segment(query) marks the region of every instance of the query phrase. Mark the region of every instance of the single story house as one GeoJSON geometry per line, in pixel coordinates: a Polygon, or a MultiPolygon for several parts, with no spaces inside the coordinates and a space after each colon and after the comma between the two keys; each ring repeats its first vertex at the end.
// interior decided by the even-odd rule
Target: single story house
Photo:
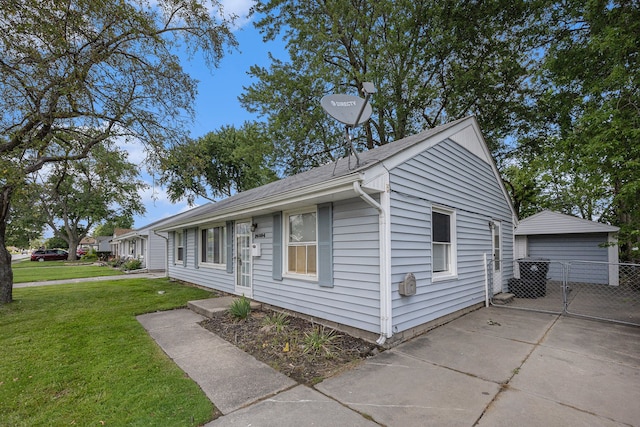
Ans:
{"type": "Polygon", "coordinates": [[[125,228],[115,228],[113,235],[110,241],[111,252],[113,256],[120,257],[126,256],[126,255],[131,252],[130,248],[123,242],[118,239],[121,236],[134,231],[133,229],[125,228]]]}
{"type": "Polygon", "coordinates": [[[528,257],[550,259],[548,279],[561,281],[563,273],[563,264],[567,265],[572,261],[578,261],[570,272],[570,281],[588,283],[618,285],[618,248],[616,235],[620,228],[614,226],[583,219],[553,211],[545,210],[520,221],[515,230],[515,254],[517,259],[528,257]]]}
{"type": "MultiPolygon", "coordinates": [[[[481,305],[485,298],[485,258],[512,259],[515,214],[508,195],[474,117],[467,117],[353,156],[262,186],[172,217],[156,230],[169,233],[168,274],[171,278],[250,298],[265,304],[298,313],[386,345],[405,339],[451,317],[481,305]]],[[[513,275],[511,263],[494,263],[494,292],[502,291],[504,282],[513,275]]]]}
{"type": "Polygon", "coordinates": [[[78,245],[78,248],[82,248],[88,250],[95,250],[97,251],[98,246],[97,241],[95,238],[91,237],[83,237],[85,238],[81,239],[78,245]]]}
{"type": "Polygon", "coordinates": [[[166,272],[167,266],[168,236],[166,232],[155,231],[154,228],[159,226],[167,220],[163,219],[137,229],[117,229],[111,241],[112,248],[116,249],[112,253],[118,257],[126,259],[131,258],[140,260],[142,264],[141,268],[156,272],[166,272]]]}

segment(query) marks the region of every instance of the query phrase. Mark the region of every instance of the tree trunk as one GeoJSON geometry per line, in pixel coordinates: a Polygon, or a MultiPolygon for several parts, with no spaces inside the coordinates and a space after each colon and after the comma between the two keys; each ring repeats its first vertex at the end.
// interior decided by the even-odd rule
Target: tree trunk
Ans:
{"type": "Polygon", "coordinates": [[[77,256],[78,240],[73,238],[69,238],[68,257],[68,261],[73,261],[77,260],[77,256]]]}
{"type": "Polygon", "coordinates": [[[0,304],[6,304],[12,302],[13,278],[13,274],[11,266],[11,255],[4,245],[4,235],[0,240],[2,240],[0,247],[0,304]]]}
{"type": "Polygon", "coordinates": [[[2,188],[0,204],[0,304],[6,304],[12,302],[13,278],[13,274],[11,266],[11,253],[7,250],[5,242],[6,234],[6,225],[7,223],[11,196],[14,189],[10,186],[6,186],[2,188]]]}

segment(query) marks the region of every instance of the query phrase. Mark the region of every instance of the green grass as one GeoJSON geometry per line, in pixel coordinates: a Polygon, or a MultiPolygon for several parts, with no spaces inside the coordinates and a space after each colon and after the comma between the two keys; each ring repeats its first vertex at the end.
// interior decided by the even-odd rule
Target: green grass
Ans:
{"type": "Polygon", "coordinates": [[[139,314],[185,306],[188,300],[207,298],[212,294],[204,290],[172,283],[165,279],[124,279],[111,281],[14,289],[14,303],[0,307],[0,425],[22,426],[65,425],[160,426],[200,426],[213,418],[214,408],[197,384],[188,378],[159,348],[134,317],[139,314]]]}
{"type": "Polygon", "coordinates": [[[30,260],[17,262],[12,264],[12,268],[14,276],[14,283],[37,282],[51,280],[58,280],[78,278],[87,278],[103,276],[121,275],[123,272],[108,266],[90,265],[84,265],[80,263],[71,263],[64,261],[31,262],[30,260]]]}

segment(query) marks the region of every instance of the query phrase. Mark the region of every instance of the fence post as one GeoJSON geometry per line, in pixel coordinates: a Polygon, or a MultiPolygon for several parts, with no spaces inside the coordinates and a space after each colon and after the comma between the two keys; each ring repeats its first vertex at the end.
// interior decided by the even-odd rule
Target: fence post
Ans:
{"type": "Polygon", "coordinates": [[[570,263],[566,262],[561,263],[562,267],[562,293],[563,303],[562,314],[566,314],[568,310],[568,294],[569,290],[568,283],[570,263]]]}
{"type": "Polygon", "coordinates": [[[488,263],[487,258],[487,254],[483,253],[484,266],[485,284],[485,307],[489,307],[489,292],[488,273],[488,269],[487,265],[488,263]]]}

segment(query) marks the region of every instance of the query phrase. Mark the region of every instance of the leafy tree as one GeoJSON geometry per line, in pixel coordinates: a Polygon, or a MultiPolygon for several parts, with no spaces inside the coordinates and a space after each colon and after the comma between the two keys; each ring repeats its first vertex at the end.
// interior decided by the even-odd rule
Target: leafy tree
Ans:
{"type": "Polygon", "coordinates": [[[521,144],[521,151],[544,158],[546,165],[540,169],[539,177],[545,182],[543,196],[560,210],[590,219],[598,219],[621,227],[619,238],[622,259],[630,259],[630,249],[639,244],[640,212],[640,5],[637,1],[583,1],[570,0],[551,8],[545,18],[549,36],[543,67],[536,83],[548,89],[538,100],[538,122],[532,122],[528,142],[521,144]]]}
{"type": "Polygon", "coordinates": [[[69,248],[69,260],[75,260],[77,246],[82,239],[87,236],[95,224],[105,219],[120,216],[126,218],[145,211],[140,201],[139,190],[147,186],[137,178],[139,173],[137,166],[127,161],[127,154],[111,146],[100,145],[93,148],[88,158],[66,163],[59,162],[53,165],[43,183],[38,207],[45,215],[49,227],[54,231],[54,235],[64,240],[69,248]]]}
{"type": "Polygon", "coordinates": [[[186,197],[191,203],[196,195],[213,200],[218,197],[229,196],[236,192],[244,191],[273,181],[279,178],[271,166],[273,146],[258,123],[245,123],[240,129],[230,126],[224,126],[217,131],[209,133],[198,139],[189,141],[174,148],[163,161],[164,174],[161,178],[161,182],[166,185],[172,202],[186,197]]]}
{"type": "Polygon", "coordinates": [[[25,185],[26,178],[47,164],[72,161],[87,157],[93,148],[115,137],[133,138],[145,144],[151,157],[160,155],[165,147],[185,138],[184,126],[191,114],[197,83],[183,71],[173,50],[182,40],[189,52],[202,51],[210,64],[217,65],[227,46],[234,46],[236,42],[230,31],[230,22],[220,17],[218,0],[211,0],[206,8],[201,2],[188,0],[161,0],[154,2],[139,0],[72,0],[43,2],[39,0],[5,0],[0,3],[0,172],[0,304],[12,301],[12,273],[5,238],[11,203],[17,190],[25,185]]]}
{"type": "Polygon", "coordinates": [[[46,223],[43,212],[35,207],[39,198],[39,188],[30,186],[25,186],[16,191],[14,198],[14,202],[11,206],[6,228],[6,242],[7,246],[15,246],[21,248],[32,248],[34,242],[42,237],[46,223]]]}
{"type": "Polygon", "coordinates": [[[57,236],[53,236],[45,240],[44,244],[47,249],[65,249],[65,250],[69,249],[69,244],[62,238],[57,236]]]}
{"type": "Polygon", "coordinates": [[[107,220],[103,223],[98,225],[95,229],[93,235],[96,236],[113,236],[115,228],[132,229],[134,222],[133,216],[129,215],[121,215],[107,220]]]}
{"type": "Polygon", "coordinates": [[[273,58],[269,68],[254,66],[249,73],[258,81],[247,88],[241,99],[246,109],[266,117],[272,139],[279,142],[279,164],[288,174],[304,170],[344,155],[342,126],[326,116],[319,106],[322,95],[343,92],[360,95],[363,82],[372,81],[378,90],[372,100],[373,112],[372,119],[353,136],[358,147],[369,149],[460,117],[475,114],[481,123],[492,149],[498,149],[502,138],[514,130],[527,108],[532,91],[529,75],[539,56],[534,53],[538,43],[537,16],[543,12],[542,2],[522,1],[499,1],[477,2],[450,1],[418,2],[410,0],[355,1],[329,0],[324,1],[265,0],[256,2],[255,10],[263,15],[255,24],[269,40],[281,35],[286,41],[291,61],[285,62],[273,58]]]}

